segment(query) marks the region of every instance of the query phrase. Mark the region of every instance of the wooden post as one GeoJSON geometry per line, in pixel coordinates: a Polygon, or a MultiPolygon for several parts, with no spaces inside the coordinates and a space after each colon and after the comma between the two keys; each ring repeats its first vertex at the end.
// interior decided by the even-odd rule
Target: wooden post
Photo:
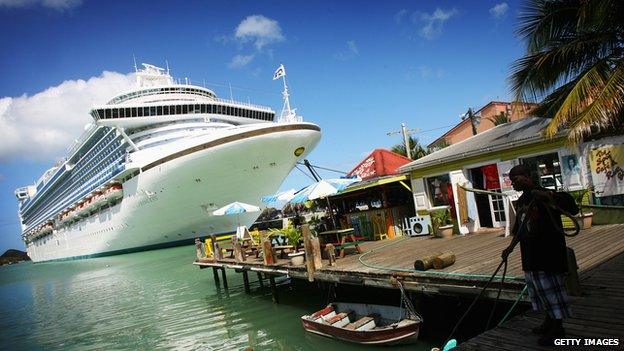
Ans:
{"type": "Polygon", "coordinates": [[[304,246],[306,261],[306,268],[309,282],[313,282],[314,280],[315,267],[314,260],[314,253],[311,240],[311,233],[308,225],[304,223],[301,227],[303,236],[304,246]]]}
{"type": "Polygon", "coordinates": [[[218,268],[216,267],[212,267],[213,273],[213,277],[216,285],[219,285],[220,283],[220,281],[218,273],[218,268]]]}
{"type": "Polygon", "coordinates": [[[433,259],[433,267],[436,269],[441,269],[449,266],[455,263],[455,258],[456,260],[455,254],[451,251],[447,251],[433,259]]]}
{"type": "Polygon", "coordinates": [[[264,265],[271,265],[276,263],[275,255],[273,251],[273,249],[269,240],[265,239],[262,243],[263,259],[264,265]]]}
{"type": "Polygon", "coordinates": [[[314,262],[315,270],[317,270],[321,269],[323,265],[322,261],[322,257],[319,239],[317,237],[313,237],[312,236],[311,241],[314,257],[314,262]]]}
{"type": "Polygon", "coordinates": [[[335,266],[336,264],[336,256],[335,249],[334,245],[330,243],[326,245],[325,249],[327,252],[329,260],[329,266],[335,266]]]}
{"type": "Polygon", "coordinates": [[[225,267],[221,267],[221,270],[223,282],[223,287],[226,289],[228,289],[228,284],[225,269],[225,267]]]}
{"type": "Polygon", "coordinates": [[[260,287],[264,287],[263,279],[262,274],[261,272],[257,272],[258,279],[260,286],[260,287]]]}
{"type": "Polygon", "coordinates": [[[219,245],[216,239],[216,235],[212,234],[214,235],[211,235],[212,249],[214,256],[215,260],[221,260],[223,257],[223,255],[219,245]]]}
{"type": "Polygon", "coordinates": [[[245,254],[242,249],[241,243],[240,242],[236,236],[233,236],[232,238],[233,252],[235,261],[240,263],[245,261],[245,254]]]}
{"type": "Polygon", "coordinates": [[[414,269],[420,271],[425,271],[433,267],[433,262],[436,257],[442,254],[438,252],[438,253],[433,254],[419,259],[415,260],[414,265],[414,269]]]}
{"type": "Polygon", "coordinates": [[[275,282],[275,279],[273,275],[269,275],[270,284],[271,288],[272,295],[272,299],[274,303],[279,303],[277,290],[275,282]]]}
{"type": "Polygon", "coordinates": [[[250,289],[249,279],[247,270],[243,270],[242,272],[243,276],[244,286],[245,292],[248,294],[250,294],[251,290],[250,289]]]}

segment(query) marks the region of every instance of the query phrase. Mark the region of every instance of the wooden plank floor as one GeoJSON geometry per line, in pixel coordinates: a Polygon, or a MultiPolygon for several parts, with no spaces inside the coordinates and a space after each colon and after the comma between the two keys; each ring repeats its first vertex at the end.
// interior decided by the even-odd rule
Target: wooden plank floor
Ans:
{"type": "MultiPolygon", "coordinates": [[[[573,299],[572,304],[573,317],[564,321],[566,337],[582,339],[589,338],[619,339],[619,346],[582,346],[575,349],[621,349],[624,341],[624,293],[622,282],[624,278],[624,253],[619,255],[593,268],[584,271],[581,277],[583,296],[573,299]]],[[[540,324],[543,318],[541,314],[532,311],[511,319],[507,322],[459,345],[458,350],[551,350],[553,347],[538,347],[537,342],[537,336],[531,333],[531,328],[540,324]]],[[[595,258],[586,258],[584,262],[596,262],[595,258]]],[[[602,246],[610,246],[609,242],[602,246]]],[[[562,349],[574,349],[570,347],[562,349]]]]}
{"type": "MultiPolygon", "coordinates": [[[[407,290],[446,294],[469,293],[473,294],[478,293],[500,262],[500,253],[509,243],[511,238],[502,237],[501,232],[492,232],[442,239],[434,238],[429,236],[368,242],[361,245],[364,255],[351,254],[338,260],[336,266],[332,267],[325,266],[316,272],[315,280],[379,287],[393,288],[390,277],[399,274],[407,290]],[[457,256],[455,264],[440,271],[413,272],[413,263],[415,259],[451,249],[457,256]]],[[[624,252],[624,225],[604,225],[581,231],[577,237],[567,238],[568,246],[572,247],[575,251],[581,275],[602,263],[624,252]]],[[[240,264],[230,258],[211,263],[194,263],[199,266],[259,270],[269,274],[287,274],[294,278],[307,279],[305,266],[291,266],[288,260],[279,260],[276,265],[264,266],[261,259],[250,259],[240,264]]],[[[506,281],[503,285],[496,281],[491,286],[495,288],[502,285],[503,292],[501,298],[509,300],[515,299],[524,286],[524,280],[521,268],[519,246],[510,256],[506,281]]],[[[487,296],[495,296],[495,289],[489,289],[487,296]]]]}

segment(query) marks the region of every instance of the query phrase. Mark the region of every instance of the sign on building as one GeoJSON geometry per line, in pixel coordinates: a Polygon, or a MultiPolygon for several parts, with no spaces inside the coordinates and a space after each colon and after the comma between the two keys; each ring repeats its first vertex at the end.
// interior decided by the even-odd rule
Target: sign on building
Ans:
{"type": "Polygon", "coordinates": [[[607,145],[594,149],[589,153],[590,165],[595,194],[599,197],[624,194],[624,143],[617,145],[607,145]]]}

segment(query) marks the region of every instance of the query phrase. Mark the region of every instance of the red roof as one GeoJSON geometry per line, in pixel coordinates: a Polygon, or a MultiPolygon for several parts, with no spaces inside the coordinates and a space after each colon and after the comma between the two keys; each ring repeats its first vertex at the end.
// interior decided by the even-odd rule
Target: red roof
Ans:
{"type": "Polygon", "coordinates": [[[348,176],[358,176],[364,180],[376,177],[398,174],[397,169],[398,168],[412,161],[411,159],[385,149],[376,149],[354,167],[348,174],[348,176]]]}

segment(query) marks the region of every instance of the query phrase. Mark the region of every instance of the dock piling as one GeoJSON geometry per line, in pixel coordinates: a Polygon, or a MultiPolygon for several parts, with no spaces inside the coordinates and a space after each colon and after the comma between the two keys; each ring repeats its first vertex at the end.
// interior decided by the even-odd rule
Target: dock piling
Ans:
{"type": "Polygon", "coordinates": [[[257,272],[258,282],[259,280],[260,287],[264,287],[263,278],[262,273],[261,272],[257,272]]]}
{"type": "Polygon", "coordinates": [[[274,303],[279,303],[278,295],[276,286],[275,279],[273,275],[269,275],[270,285],[271,287],[272,299],[274,303]]]}
{"type": "Polygon", "coordinates": [[[223,286],[227,291],[228,287],[228,284],[226,274],[225,267],[222,267],[221,270],[223,282],[223,286]]]}
{"type": "Polygon", "coordinates": [[[218,268],[216,267],[212,267],[214,281],[217,286],[220,284],[220,281],[218,273],[218,268]]]}
{"type": "Polygon", "coordinates": [[[244,287],[246,293],[249,294],[251,293],[249,281],[248,272],[247,270],[243,270],[242,273],[243,277],[244,287]]]}

